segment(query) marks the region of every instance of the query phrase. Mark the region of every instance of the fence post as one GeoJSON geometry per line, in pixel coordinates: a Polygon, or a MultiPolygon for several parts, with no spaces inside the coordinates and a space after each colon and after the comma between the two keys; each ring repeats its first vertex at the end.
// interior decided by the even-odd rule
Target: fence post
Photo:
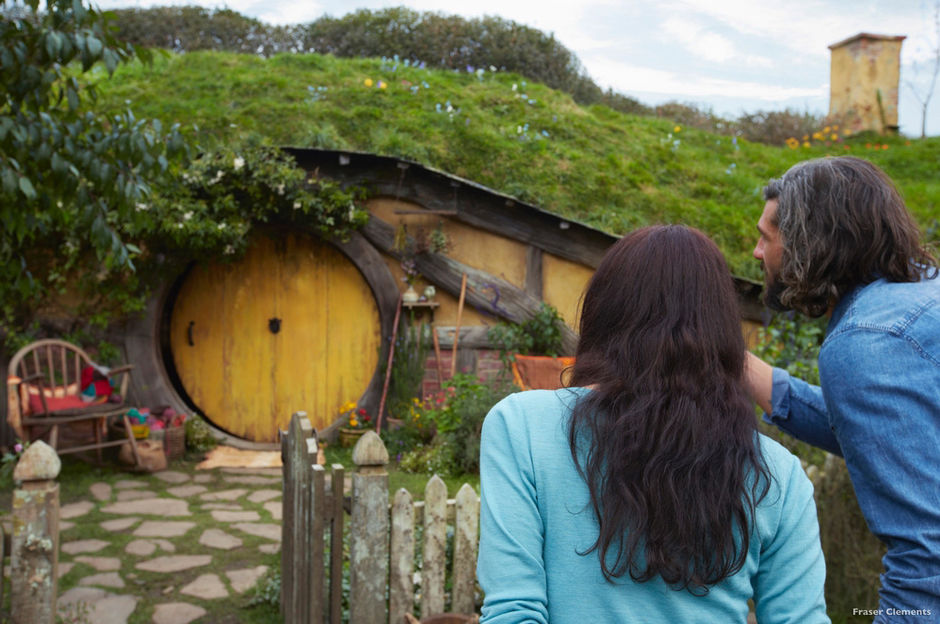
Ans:
{"type": "Polygon", "coordinates": [[[391,519],[390,553],[389,608],[389,623],[394,624],[404,621],[405,614],[412,614],[414,607],[414,587],[413,576],[415,565],[415,514],[413,498],[406,489],[400,488],[394,495],[391,519]]]}
{"type": "Polygon", "coordinates": [[[475,570],[478,545],[478,530],[480,503],[476,493],[470,485],[465,483],[458,492],[456,499],[454,557],[453,572],[452,611],[457,613],[472,614],[474,610],[475,570]]]}
{"type": "Polygon", "coordinates": [[[315,469],[317,453],[317,437],[305,412],[297,412],[292,415],[286,439],[282,440],[283,476],[283,506],[285,510],[282,526],[282,587],[281,604],[284,621],[290,624],[298,623],[323,622],[323,543],[322,523],[315,523],[317,509],[323,505],[323,471],[315,469]]]}
{"type": "Polygon", "coordinates": [[[427,483],[424,496],[424,539],[421,581],[421,617],[425,617],[443,613],[445,609],[444,589],[446,568],[446,530],[447,488],[443,480],[436,473],[427,483]]]}
{"type": "Polygon", "coordinates": [[[352,502],[350,528],[350,621],[359,624],[385,624],[387,618],[386,609],[386,592],[388,579],[389,551],[388,475],[386,468],[388,461],[388,453],[379,436],[373,431],[368,431],[362,436],[353,449],[352,460],[357,469],[352,478],[352,502]]]}
{"type": "Polygon", "coordinates": [[[59,485],[55,480],[61,469],[61,462],[55,450],[41,440],[31,444],[22,455],[14,471],[14,481],[22,484],[13,492],[13,531],[11,549],[11,613],[13,624],[51,624],[55,621],[58,568],[59,485]]]}

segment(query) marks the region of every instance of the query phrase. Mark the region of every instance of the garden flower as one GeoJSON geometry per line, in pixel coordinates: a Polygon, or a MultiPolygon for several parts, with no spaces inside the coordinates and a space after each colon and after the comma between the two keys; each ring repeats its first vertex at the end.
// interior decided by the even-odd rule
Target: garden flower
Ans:
{"type": "Polygon", "coordinates": [[[235,157],[233,163],[233,167],[235,171],[239,170],[244,166],[245,162],[243,158],[239,157],[235,157]]]}
{"type": "Polygon", "coordinates": [[[20,443],[16,443],[14,446],[14,451],[17,453],[22,453],[24,449],[23,445],[20,443]]]}
{"type": "Polygon", "coordinates": [[[371,87],[373,86],[373,82],[371,78],[366,78],[364,81],[364,85],[367,87],[371,87]]]}

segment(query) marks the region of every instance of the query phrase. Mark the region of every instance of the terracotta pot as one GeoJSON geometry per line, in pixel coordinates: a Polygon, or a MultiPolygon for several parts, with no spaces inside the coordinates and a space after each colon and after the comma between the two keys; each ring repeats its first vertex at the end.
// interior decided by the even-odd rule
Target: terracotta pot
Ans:
{"type": "Polygon", "coordinates": [[[339,438],[340,446],[348,448],[354,446],[361,436],[365,434],[368,429],[361,429],[339,428],[339,438]]]}

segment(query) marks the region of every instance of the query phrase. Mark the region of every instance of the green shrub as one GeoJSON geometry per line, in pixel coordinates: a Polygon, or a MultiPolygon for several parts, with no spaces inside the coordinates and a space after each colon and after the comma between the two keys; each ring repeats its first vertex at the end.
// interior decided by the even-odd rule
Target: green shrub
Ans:
{"type": "Polygon", "coordinates": [[[185,431],[186,445],[188,450],[199,452],[205,452],[210,450],[215,447],[218,443],[217,439],[213,436],[210,428],[200,417],[193,415],[188,418],[185,422],[185,431]]]}
{"type": "Polygon", "coordinates": [[[561,354],[562,344],[561,328],[564,322],[556,308],[542,301],[538,310],[533,317],[521,323],[501,323],[490,328],[487,333],[487,338],[500,350],[500,358],[507,364],[514,353],[544,355],[556,357],[561,354]]]}

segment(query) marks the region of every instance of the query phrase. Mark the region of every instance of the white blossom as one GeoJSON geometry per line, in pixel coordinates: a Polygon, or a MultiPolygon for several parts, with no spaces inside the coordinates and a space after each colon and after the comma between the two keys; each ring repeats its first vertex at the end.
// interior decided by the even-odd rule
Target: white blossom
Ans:
{"type": "Polygon", "coordinates": [[[182,217],[183,221],[187,221],[191,219],[193,215],[193,211],[186,211],[188,212],[184,213],[182,217]]]}
{"type": "Polygon", "coordinates": [[[296,210],[301,208],[301,202],[299,201],[295,201],[293,204],[293,209],[295,209],[296,210]]]}
{"type": "Polygon", "coordinates": [[[233,163],[233,167],[235,171],[239,170],[244,166],[245,162],[243,158],[239,157],[235,157],[233,163]]]}

